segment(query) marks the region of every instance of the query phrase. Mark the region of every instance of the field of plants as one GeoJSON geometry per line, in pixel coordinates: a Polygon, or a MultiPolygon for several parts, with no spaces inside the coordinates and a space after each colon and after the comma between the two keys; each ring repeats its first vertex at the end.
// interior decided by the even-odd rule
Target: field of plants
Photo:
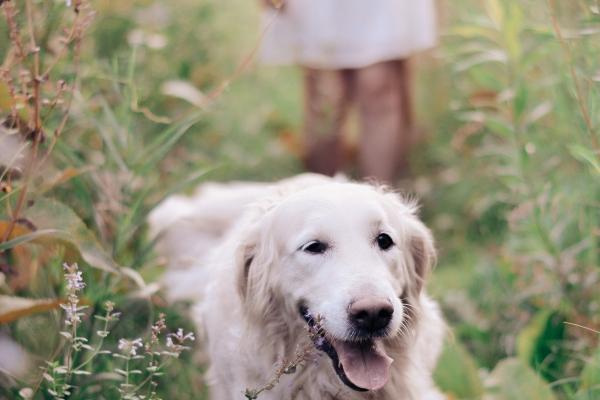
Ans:
{"type": "MultiPolygon", "coordinates": [[[[275,180],[301,172],[302,80],[297,68],[261,66],[255,56],[261,36],[258,1],[179,0],[0,0],[0,399],[204,399],[203,366],[195,357],[194,327],[187,315],[188,304],[167,304],[157,282],[165,268],[145,225],[148,212],[169,194],[186,191],[207,180],[275,180]]],[[[422,140],[411,156],[411,177],[400,182],[401,189],[421,199],[423,218],[435,233],[440,258],[428,289],[440,303],[452,331],[434,378],[450,399],[521,400],[600,400],[600,2],[596,0],[439,0],[440,47],[415,59],[417,117],[422,140]]]]}

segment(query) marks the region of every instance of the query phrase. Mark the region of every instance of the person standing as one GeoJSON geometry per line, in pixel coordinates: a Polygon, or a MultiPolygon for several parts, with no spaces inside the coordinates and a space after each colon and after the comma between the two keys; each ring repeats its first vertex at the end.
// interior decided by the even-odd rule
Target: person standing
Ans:
{"type": "Polygon", "coordinates": [[[268,27],[261,46],[261,58],[264,63],[274,65],[299,65],[303,68],[305,99],[304,122],[305,167],[311,171],[331,175],[343,168],[345,159],[343,127],[352,106],[356,106],[359,117],[358,171],[364,177],[371,177],[390,184],[406,165],[413,128],[410,58],[413,54],[433,47],[437,40],[434,0],[287,0],[278,7],[270,0],[262,0],[266,5],[263,14],[264,22],[268,27]]]}

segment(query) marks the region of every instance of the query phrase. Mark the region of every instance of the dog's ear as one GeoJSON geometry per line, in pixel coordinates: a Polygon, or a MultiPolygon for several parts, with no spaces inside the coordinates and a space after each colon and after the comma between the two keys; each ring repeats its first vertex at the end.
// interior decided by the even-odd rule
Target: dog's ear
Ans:
{"type": "Polygon", "coordinates": [[[273,240],[269,234],[269,213],[264,210],[256,210],[250,217],[240,233],[235,253],[236,282],[239,295],[248,315],[258,320],[262,317],[268,317],[273,311],[275,296],[273,289],[276,272],[273,266],[276,262],[277,254],[273,240]]]}
{"type": "Polygon", "coordinates": [[[413,214],[407,220],[407,245],[410,255],[410,261],[412,261],[412,270],[414,271],[415,285],[416,292],[420,293],[428,276],[436,261],[436,254],[433,237],[429,229],[413,214]]]}
{"type": "Polygon", "coordinates": [[[396,221],[397,229],[400,235],[403,246],[403,250],[406,254],[405,264],[408,270],[408,277],[412,284],[412,288],[416,294],[420,293],[428,276],[436,261],[436,253],[433,236],[430,231],[420,220],[417,215],[418,208],[417,204],[414,200],[406,199],[396,193],[384,192],[384,195],[391,204],[392,208],[393,217],[396,221]]]}
{"type": "Polygon", "coordinates": [[[255,246],[253,243],[244,243],[243,245],[239,246],[236,252],[236,261],[237,285],[238,293],[243,300],[245,300],[247,296],[248,281],[250,268],[254,260],[255,246]]]}

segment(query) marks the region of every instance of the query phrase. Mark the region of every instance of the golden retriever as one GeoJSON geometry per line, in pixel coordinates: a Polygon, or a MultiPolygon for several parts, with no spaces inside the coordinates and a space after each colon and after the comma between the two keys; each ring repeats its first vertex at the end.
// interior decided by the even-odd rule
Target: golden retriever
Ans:
{"type": "Polygon", "coordinates": [[[243,399],[245,389],[260,388],[269,382],[282,361],[292,359],[308,340],[307,327],[315,352],[294,373],[282,375],[275,387],[260,394],[259,399],[344,399],[435,400],[444,398],[434,385],[431,375],[441,348],[445,327],[438,307],[425,293],[424,282],[435,260],[434,244],[430,232],[417,217],[415,203],[378,186],[307,174],[275,184],[213,184],[203,187],[190,198],[174,197],[161,205],[149,216],[152,229],[163,234],[161,249],[172,267],[165,280],[171,299],[191,298],[195,300],[194,317],[204,335],[204,343],[210,366],[207,376],[213,400],[243,399]]]}

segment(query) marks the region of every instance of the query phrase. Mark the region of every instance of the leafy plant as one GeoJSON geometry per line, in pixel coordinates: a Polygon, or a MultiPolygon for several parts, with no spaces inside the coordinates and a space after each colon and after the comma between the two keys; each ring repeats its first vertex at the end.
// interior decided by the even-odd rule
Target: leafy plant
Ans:
{"type": "MultiPolygon", "coordinates": [[[[197,110],[175,122],[168,118],[158,118],[141,104],[134,80],[134,53],[125,78],[120,77],[121,70],[107,72],[101,79],[109,83],[97,92],[101,85],[90,87],[87,83],[98,78],[99,71],[80,67],[83,59],[89,61],[83,41],[95,14],[88,2],[75,0],[71,2],[0,2],[11,43],[1,51],[5,61],[0,69],[0,182],[3,193],[0,201],[0,322],[10,323],[8,333],[20,343],[20,356],[35,369],[36,359],[46,359],[40,391],[37,384],[23,390],[23,397],[84,398],[104,387],[119,387],[122,398],[157,398],[164,395],[155,384],[159,374],[174,374],[159,359],[180,354],[190,336],[179,332],[168,335],[168,348],[146,348],[143,361],[130,351],[107,358],[103,346],[117,346],[116,339],[108,336],[109,322],[123,338],[142,332],[155,317],[156,288],[149,287],[139,268],[144,265],[151,276],[161,270],[148,262],[153,244],[145,235],[144,224],[147,212],[165,196],[198,180],[205,171],[195,171],[172,186],[161,184],[157,168],[165,156],[200,117],[197,110]],[[85,298],[80,298],[72,291],[77,282],[70,280],[63,298],[62,260],[72,264],[79,261],[87,275],[88,289],[85,298]],[[120,303],[124,311],[133,311],[131,320],[119,320],[113,311],[114,303],[120,303]],[[69,313],[70,329],[62,331],[59,313],[62,306],[69,313]],[[137,124],[155,128],[150,134],[138,135],[132,127],[137,124]],[[145,359],[143,379],[138,382],[138,368],[145,359]],[[98,321],[84,321],[88,310],[98,321]],[[122,360],[126,367],[116,367],[115,360],[122,360]]],[[[34,383],[39,380],[36,373],[18,376],[2,375],[0,397],[15,393],[19,381],[34,383]]],[[[186,380],[200,368],[190,368],[188,373],[178,375],[178,379],[186,380]]],[[[82,270],[68,271],[67,275],[82,278],[82,270]]],[[[168,386],[164,391],[168,398],[173,389],[168,386]]],[[[159,316],[159,321],[164,327],[166,319],[159,316]]]]}
{"type": "Polygon", "coordinates": [[[102,380],[102,374],[114,374],[113,379],[119,382],[118,390],[119,398],[135,400],[140,399],[159,399],[156,390],[159,378],[169,358],[178,358],[181,352],[189,349],[185,343],[195,340],[193,333],[184,334],[182,329],[166,336],[166,344],[161,346],[159,340],[162,333],[166,328],[165,317],[162,313],[152,326],[149,339],[145,342],[140,338],[129,340],[121,338],[118,344],[119,352],[112,352],[104,348],[104,341],[110,334],[111,325],[118,321],[121,313],[115,311],[115,304],[109,301],[104,304],[105,315],[93,315],[102,327],[94,333],[97,340],[92,346],[91,338],[80,335],[79,326],[83,318],[88,317],[84,311],[89,307],[80,305],[80,299],[85,283],[77,264],[70,265],[64,264],[65,277],[68,293],[67,302],[60,307],[65,311],[65,329],[59,333],[68,342],[61,354],[56,355],[54,360],[47,361],[42,373],[41,380],[34,388],[24,388],[19,391],[20,396],[27,399],[43,398],[46,393],[53,399],[78,398],[85,394],[91,382],[102,380]],[[112,356],[117,362],[112,364],[112,370],[104,371],[94,367],[94,362],[100,356],[112,356]]]}
{"type": "MultiPolygon", "coordinates": [[[[0,268],[0,335],[10,336],[37,359],[53,360],[41,366],[55,379],[55,390],[46,379],[37,395],[48,398],[66,382],[74,398],[135,396],[135,387],[147,378],[148,359],[134,343],[166,312],[165,324],[191,329],[183,305],[166,306],[154,283],[163,270],[144,227],[147,213],[169,193],[185,190],[211,172],[211,179],[274,179],[299,172],[301,80],[294,69],[255,68],[251,61],[259,34],[254,2],[238,0],[226,4],[217,0],[162,2],[97,0],[93,9],[86,0],[61,1],[1,0],[0,47],[0,268]],[[72,350],[73,343],[59,333],[64,327],[63,305],[69,299],[63,276],[63,262],[80,264],[87,286],[78,306],[85,306],[76,334],[90,342],[127,358],[99,354],[81,369],[94,374],[121,369],[96,381],[83,373],[64,381],[65,353],[70,347],[75,368],[95,350],[72,350]],[[106,315],[105,302],[115,302],[123,316],[103,329],[106,315]],[[136,348],[136,355],[117,352],[120,337],[127,340],[121,347],[136,348]],[[103,340],[96,331],[111,331],[103,340]]],[[[442,42],[431,62],[417,62],[419,113],[424,129],[435,133],[414,153],[413,166],[418,176],[408,185],[423,199],[426,222],[434,229],[441,253],[431,289],[440,300],[457,339],[443,354],[435,379],[452,398],[510,399],[524,396],[583,400],[598,399],[597,361],[600,299],[599,168],[600,49],[597,38],[600,27],[600,7],[596,1],[457,0],[442,12],[442,42]]],[[[184,353],[145,384],[144,396],[150,396],[157,378],[156,397],[186,399],[204,398],[201,368],[184,353]]],[[[0,396],[14,398],[22,386],[12,377],[0,376],[0,396]]],[[[29,384],[40,377],[21,377],[29,384]]]]}

